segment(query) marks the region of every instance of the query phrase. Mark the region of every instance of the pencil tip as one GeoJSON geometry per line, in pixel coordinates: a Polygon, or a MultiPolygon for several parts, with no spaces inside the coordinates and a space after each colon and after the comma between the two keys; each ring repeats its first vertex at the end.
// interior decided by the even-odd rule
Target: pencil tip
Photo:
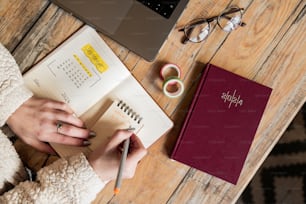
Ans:
{"type": "Polygon", "coordinates": [[[114,190],[114,194],[115,196],[119,193],[120,189],[119,188],[115,188],[114,190]]]}

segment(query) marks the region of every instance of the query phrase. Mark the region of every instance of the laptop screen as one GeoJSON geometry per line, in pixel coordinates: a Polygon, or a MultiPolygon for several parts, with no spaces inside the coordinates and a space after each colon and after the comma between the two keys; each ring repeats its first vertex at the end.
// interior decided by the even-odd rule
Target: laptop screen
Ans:
{"type": "Polygon", "coordinates": [[[51,1],[96,29],[145,59],[149,61],[154,60],[160,49],[167,38],[168,35],[180,16],[188,2],[188,0],[85,0],[51,0],[51,1]]]}

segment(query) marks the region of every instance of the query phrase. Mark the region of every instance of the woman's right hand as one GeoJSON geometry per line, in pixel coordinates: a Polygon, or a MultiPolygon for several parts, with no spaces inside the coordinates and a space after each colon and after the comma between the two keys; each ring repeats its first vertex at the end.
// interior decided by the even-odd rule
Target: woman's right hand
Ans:
{"type": "Polygon", "coordinates": [[[103,145],[95,150],[89,155],[88,160],[90,164],[98,175],[102,181],[106,182],[115,179],[117,175],[119,165],[122,152],[121,147],[122,143],[128,138],[130,138],[130,142],[129,151],[122,176],[125,178],[132,178],[135,173],[137,165],[142,158],[147,154],[147,150],[146,150],[138,137],[130,131],[124,130],[117,130],[111,138],[108,143],[103,145]]]}

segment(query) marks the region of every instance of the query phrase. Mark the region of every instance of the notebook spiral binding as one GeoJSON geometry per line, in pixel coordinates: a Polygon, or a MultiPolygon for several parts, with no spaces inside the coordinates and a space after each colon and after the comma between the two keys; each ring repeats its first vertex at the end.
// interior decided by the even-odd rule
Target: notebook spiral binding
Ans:
{"type": "Polygon", "coordinates": [[[134,112],[132,108],[131,108],[125,103],[121,100],[117,103],[117,106],[131,118],[139,124],[140,124],[140,123],[143,118],[135,112],[134,112]]]}

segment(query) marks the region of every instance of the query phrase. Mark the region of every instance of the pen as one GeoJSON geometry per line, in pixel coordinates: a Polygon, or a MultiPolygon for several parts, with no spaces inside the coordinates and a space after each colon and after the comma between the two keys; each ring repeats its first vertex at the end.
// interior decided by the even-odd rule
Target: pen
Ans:
{"type": "MultiPolygon", "coordinates": [[[[130,142],[130,138],[127,138],[124,142],[123,150],[120,162],[119,167],[115,184],[114,193],[114,195],[117,195],[120,191],[121,184],[122,178],[122,174],[125,164],[125,163],[127,156],[130,142]]],[[[129,128],[125,130],[131,131],[135,129],[136,128],[129,128]]]]}

